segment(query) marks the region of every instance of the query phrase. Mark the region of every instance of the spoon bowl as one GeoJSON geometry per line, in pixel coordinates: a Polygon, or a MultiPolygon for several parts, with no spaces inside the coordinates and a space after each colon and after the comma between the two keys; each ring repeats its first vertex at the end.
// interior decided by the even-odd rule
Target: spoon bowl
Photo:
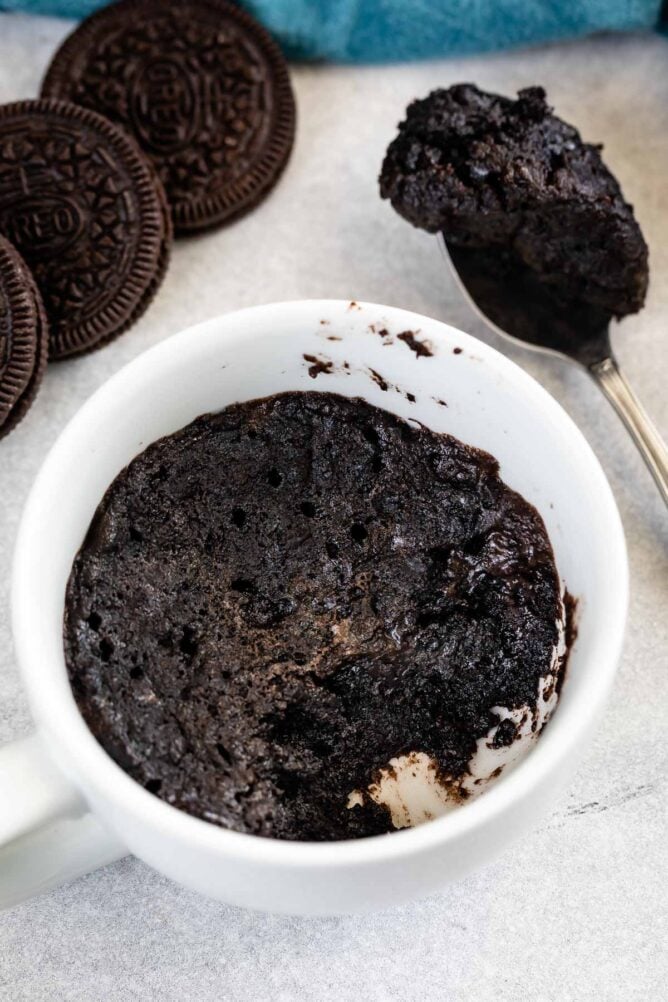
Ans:
{"type": "Polygon", "coordinates": [[[526,348],[554,357],[571,360],[585,367],[610,402],[625,425],[653,476],[664,501],[668,506],[668,449],[622,373],[614,356],[609,335],[609,314],[594,305],[560,302],[530,269],[502,248],[491,250],[455,245],[440,234],[439,242],[457,283],[476,312],[497,334],[526,348]]]}

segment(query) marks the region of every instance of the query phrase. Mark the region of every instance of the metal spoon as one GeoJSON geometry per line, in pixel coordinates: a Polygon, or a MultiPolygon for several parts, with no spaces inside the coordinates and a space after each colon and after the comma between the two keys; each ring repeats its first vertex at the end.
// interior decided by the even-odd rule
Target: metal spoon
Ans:
{"type": "Polygon", "coordinates": [[[624,423],[654,478],[664,501],[668,506],[668,448],[619,369],[609,339],[609,315],[596,307],[558,302],[528,269],[502,249],[487,251],[455,245],[440,234],[440,243],[462,290],[478,313],[499,334],[536,351],[568,358],[584,366],[603,392],[624,423]]]}

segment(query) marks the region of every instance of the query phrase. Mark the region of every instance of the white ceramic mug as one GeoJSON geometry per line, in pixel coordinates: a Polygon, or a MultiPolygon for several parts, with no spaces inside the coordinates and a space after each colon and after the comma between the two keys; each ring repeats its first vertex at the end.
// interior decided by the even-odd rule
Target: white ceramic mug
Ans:
{"type": "Polygon", "coordinates": [[[605,476],[582,435],[557,403],[521,369],[491,348],[440,322],[390,307],[332,301],[307,301],[257,307],[217,318],[170,338],[131,363],[111,379],[81,408],[52,449],[32,489],[19,531],[13,574],[13,626],[16,650],[37,728],[36,735],[0,751],[0,903],[8,904],[130,853],[190,888],[231,903],[266,910],[328,915],[382,907],[426,894],[493,857],[550,807],[604,704],[620,655],[627,605],[627,562],[621,522],[605,476]],[[64,595],[71,564],[104,491],[121,469],[151,442],[186,425],[197,416],[232,403],[290,390],[332,391],[357,397],[491,452],[500,462],[503,479],[539,508],[547,526],[563,581],[579,601],[579,630],[557,711],[530,754],[477,800],[421,827],[366,839],[321,844],[284,842],[228,831],[181,812],[146,791],[115,764],[91,735],[78,711],[68,683],[62,641],[64,595]],[[393,335],[409,329],[431,344],[433,356],[417,356],[404,341],[378,335],[384,329],[393,335]],[[331,371],[316,373],[306,355],[321,359],[331,371]]]}

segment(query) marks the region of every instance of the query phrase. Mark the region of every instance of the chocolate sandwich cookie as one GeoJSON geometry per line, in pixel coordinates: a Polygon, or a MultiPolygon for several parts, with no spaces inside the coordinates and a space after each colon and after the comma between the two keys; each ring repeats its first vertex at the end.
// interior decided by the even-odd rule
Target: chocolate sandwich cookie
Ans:
{"type": "Polygon", "coordinates": [[[48,330],[40,295],[25,263],[14,247],[6,240],[0,237],[0,439],[9,433],[26,414],[36,395],[47,362],[48,330]]]}
{"type": "Polygon", "coordinates": [[[187,0],[178,4],[166,4],[161,0],[121,0],[90,17],[66,40],[53,59],[42,86],[42,95],[67,99],[100,112],[129,131],[153,161],[167,193],[177,233],[188,233],[227,222],[255,207],[275,184],[289,157],[294,138],[295,108],[287,67],[281,51],[263,27],[241,9],[223,0],[187,0]]]}
{"type": "Polygon", "coordinates": [[[105,344],[126,329],[145,311],[165,273],[171,239],[171,222],[164,192],[149,160],[123,130],[96,113],[67,102],[45,99],[19,102],[0,106],[0,232],[17,247],[32,271],[43,300],[50,324],[49,354],[52,360],[82,353],[105,344]]]}

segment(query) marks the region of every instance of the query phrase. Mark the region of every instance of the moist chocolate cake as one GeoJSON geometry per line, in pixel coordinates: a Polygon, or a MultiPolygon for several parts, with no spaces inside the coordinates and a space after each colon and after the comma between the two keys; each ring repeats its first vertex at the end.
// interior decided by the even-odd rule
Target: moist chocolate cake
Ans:
{"type": "Polygon", "coordinates": [[[286,394],[238,405],[199,418],[182,430],[151,445],[116,478],[101,503],[73,567],[67,590],[64,638],[67,664],[75,697],[92,732],[117,763],[149,791],[198,817],[238,831],[286,839],[329,840],[393,831],[391,812],[365,791],[396,756],[428,756],[438,783],[461,799],[468,792],[462,784],[481,740],[492,750],[513,743],[521,726],[538,730],[544,719],[531,714],[545,677],[555,700],[562,666],[556,658],[563,606],[550,542],[538,511],[502,482],[493,457],[358,400],[317,392],[286,394]]]}
{"type": "Polygon", "coordinates": [[[630,205],[624,201],[619,184],[602,161],[600,147],[583,142],[577,130],[552,114],[540,86],[521,90],[516,101],[482,91],[470,83],[433,91],[426,99],[414,101],[388,149],[380,177],[381,196],[390,200],[395,210],[414,225],[431,232],[442,231],[450,247],[485,252],[481,268],[494,261],[505,284],[517,272],[518,283],[526,284],[527,274],[550,293],[560,306],[575,306],[587,320],[582,329],[602,330],[610,319],[639,311],[644,302],[648,281],[648,250],[630,205]]]}

